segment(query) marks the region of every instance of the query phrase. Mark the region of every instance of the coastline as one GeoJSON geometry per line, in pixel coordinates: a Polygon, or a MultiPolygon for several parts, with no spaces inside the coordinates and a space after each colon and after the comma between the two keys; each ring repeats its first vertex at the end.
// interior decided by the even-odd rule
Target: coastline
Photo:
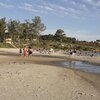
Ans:
{"type": "MultiPolygon", "coordinates": [[[[100,56],[92,56],[94,57],[88,56],[80,56],[74,55],[70,55],[59,53],[54,53],[53,51],[53,53],[49,55],[50,54],[42,54],[38,52],[33,52],[33,56],[39,56],[48,57],[57,58],[66,59],[75,60],[79,61],[86,62],[93,64],[100,65],[100,56]]],[[[6,55],[11,56],[19,56],[19,48],[15,49],[17,48],[0,48],[0,55],[1,55],[5,56],[3,55],[8,56],[6,55]]]]}
{"type": "MultiPolygon", "coordinates": [[[[53,62],[66,60],[66,55],[57,55],[55,54],[43,56],[39,55],[33,55],[33,57],[27,57],[25,58],[21,56],[17,55],[13,55],[17,53],[15,51],[13,54],[12,51],[8,51],[12,53],[12,54],[12,56],[10,56],[11,54],[5,55],[2,54],[2,52],[0,52],[1,56],[0,54],[0,100],[44,100],[88,100],[99,100],[100,96],[100,74],[96,74],[84,72],[78,70],[74,70],[66,68],[50,65],[48,65],[48,62],[53,62]]],[[[74,58],[78,58],[76,60],[83,60],[82,58],[80,59],[79,58],[74,56],[74,58]]],[[[88,60],[92,61],[91,59],[93,59],[95,58],[92,58],[88,60]]],[[[95,59],[96,62],[100,61],[95,59]]]]}

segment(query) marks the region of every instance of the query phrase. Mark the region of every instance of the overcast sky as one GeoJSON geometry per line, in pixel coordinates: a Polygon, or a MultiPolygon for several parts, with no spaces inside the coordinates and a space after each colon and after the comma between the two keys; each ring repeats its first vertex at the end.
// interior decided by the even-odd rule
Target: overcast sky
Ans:
{"type": "Polygon", "coordinates": [[[93,41],[97,39],[100,39],[100,0],[0,0],[0,18],[4,17],[8,20],[12,18],[13,19],[17,19],[21,21],[23,21],[26,19],[32,19],[36,16],[40,16],[42,21],[45,25],[47,27],[46,31],[41,34],[53,34],[55,33],[57,29],[62,29],[65,31],[66,35],[66,36],[73,37],[74,37],[79,40],[93,41]]]}

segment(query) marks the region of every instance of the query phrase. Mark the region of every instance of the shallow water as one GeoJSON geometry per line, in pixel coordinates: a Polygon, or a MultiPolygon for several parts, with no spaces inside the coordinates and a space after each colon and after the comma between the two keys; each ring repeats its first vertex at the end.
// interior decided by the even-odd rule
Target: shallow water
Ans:
{"type": "Polygon", "coordinates": [[[75,69],[76,69],[87,72],[98,73],[100,74],[100,65],[89,64],[89,63],[77,61],[68,61],[64,62],[59,62],[57,63],[64,67],[75,69]]]}

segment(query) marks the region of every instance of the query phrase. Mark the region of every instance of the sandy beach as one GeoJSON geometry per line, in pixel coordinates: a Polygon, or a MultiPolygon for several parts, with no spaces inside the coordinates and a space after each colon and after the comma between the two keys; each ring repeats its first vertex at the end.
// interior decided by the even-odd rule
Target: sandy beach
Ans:
{"type": "MultiPolygon", "coordinates": [[[[50,64],[50,62],[65,61],[66,59],[74,59],[79,60],[79,59],[83,60],[84,58],[87,62],[86,58],[88,59],[88,58],[76,57],[72,58],[67,56],[61,55],[63,56],[57,57],[52,55],[46,56],[37,55],[33,55],[33,57],[27,57],[25,58],[22,56],[17,55],[17,49],[13,50],[9,49],[10,50],[4,49],[0,49],[0,100],[100,100],[100,74],[96,74],[84,72],[76,70],[69,69],[57,66],[50,64]]],[[[99,58],[91,58],[91,62],[95,62],[95,63],[99,64],[100,60],[99,58]]]]}

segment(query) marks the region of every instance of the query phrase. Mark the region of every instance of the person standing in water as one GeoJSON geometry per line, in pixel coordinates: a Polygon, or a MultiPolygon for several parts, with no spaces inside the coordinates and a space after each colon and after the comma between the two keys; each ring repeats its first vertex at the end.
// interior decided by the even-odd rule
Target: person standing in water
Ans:
{"type": "Polygon", "coordinates": [[[27,50],[26,46],[24,46],[23,50],[23,54],[25,58],[27,55],[27,50]]]}

